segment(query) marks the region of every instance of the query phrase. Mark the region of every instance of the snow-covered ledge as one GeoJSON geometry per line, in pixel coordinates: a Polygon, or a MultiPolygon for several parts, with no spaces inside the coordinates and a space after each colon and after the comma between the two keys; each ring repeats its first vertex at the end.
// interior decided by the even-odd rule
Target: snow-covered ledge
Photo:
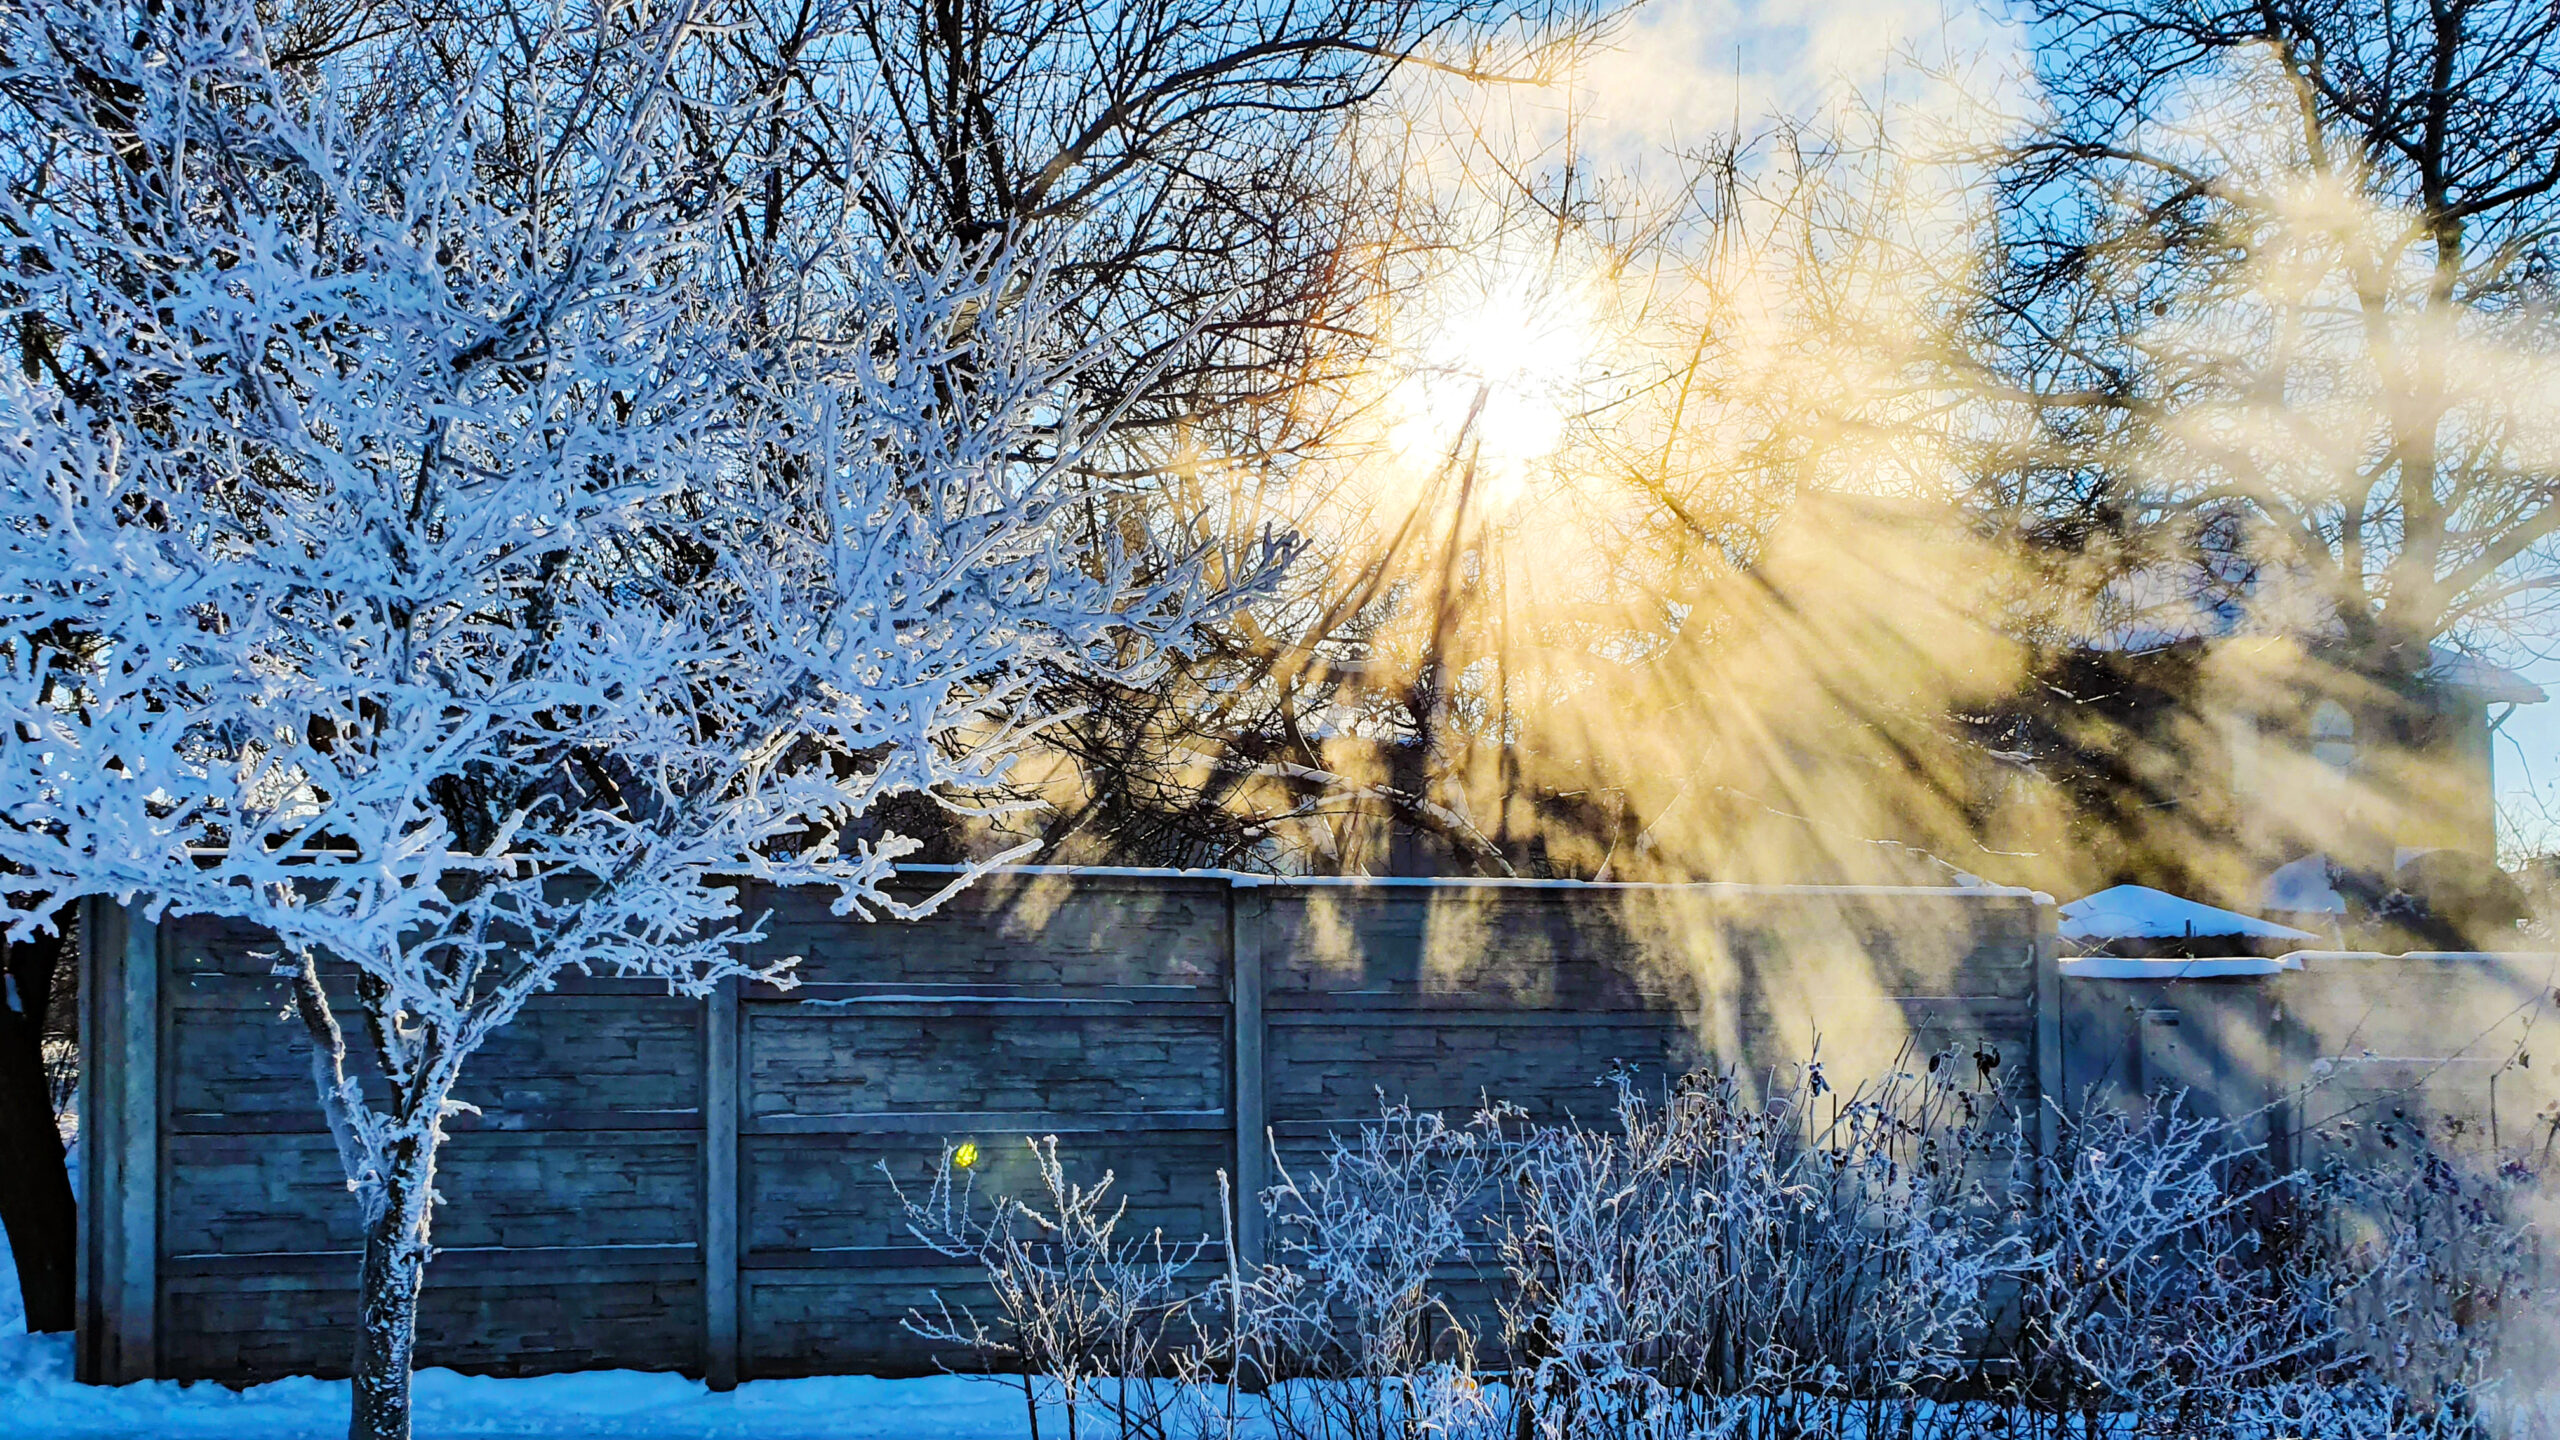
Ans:
{"type": "Polygon", "coordinates": [[[2058,962],[2062,975],[2072,978],[2129,980],[2168,980],[2264,976],[2304,968],[2300,955],[2290,954],[2284,957],[2240,956],[2187,958],[2139,958],[2104,956],[2065,957],[2058,962]]]}
{"type": "Polygon", "coordinates": [[[2279,957],[2243,956],[2183,958],[2139,958],[2104,956],[2063,957],[2058,963],[2062,975],[2074,978],[2135,980],[2163,980],[2265,976],[2291,971],[2305,971],[2343,962],[2395,962],[2495,964],[2539,960],[2560,963],[2560,952],[2532,951],[2412,951],[2401,953],[2330,950],[2298,950],[2279,957]]]}

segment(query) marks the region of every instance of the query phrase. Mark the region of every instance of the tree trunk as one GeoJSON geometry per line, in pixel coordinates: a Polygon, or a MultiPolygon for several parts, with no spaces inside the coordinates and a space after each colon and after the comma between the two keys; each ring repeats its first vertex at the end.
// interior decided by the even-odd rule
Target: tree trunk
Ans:
{"type": "Polygon", "coordinates": [[[6,947],[0,983],[0,1215],[14,1259],[30,1331],[60,1331],[74,1328],[77,1213],[42,1050],[56,967],[69,934],[64,933],[6,947]]]}
{"type": "Polygon", "coordinates": [[[427,1228],[439,1136],[431,1128],[427,1138],[403,1146],[393,1155],[382,1215],[368,1227],[360,1275],[358,1339],[352,1382],[349,1440],[410,1440],[412,1371],[418,1310],[428,1252],[427,1228]]]}

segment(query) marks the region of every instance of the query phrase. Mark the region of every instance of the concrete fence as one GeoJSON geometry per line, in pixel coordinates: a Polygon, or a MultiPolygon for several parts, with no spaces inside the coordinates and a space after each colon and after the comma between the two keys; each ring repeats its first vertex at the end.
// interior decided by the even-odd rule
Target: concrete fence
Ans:
{"type": "MultiPolygon", "coordinates": [[[[442,1174],[419,1362],[503,1373],[609,1366],[685,1370],[725,1385],[745,1376],[920,1369],[936,1358],[897,1322],[938,1292],[966,1303],[976,1280],[905,1235],[890,1177],[921,1185],[945,1143],[977,1142],[981,1189],[1018,1190],[1032,1178],[1021,1136],[1053,1135],[1081,1178],[1112,1172],[1136,1230],[1218,1237],[1218,1171],[1249,1196],[1266,1181],[1266,1135],[1289,1160],[1393,1100],[1463,1112],[1490,1095],[1546,1118],[1604,1108],[1598,1077],[1620,1065],[1654,1078],[1700,1063],[1789,1064],[1820,1041],[1839,1081],[1909,1045],[1984,1047],[2034,1096],[2061,1089],[2064,1058],[2051,903],[2020,891],[1259,879],[1222,873],[1021,870],[991,876],[926,922],[869,924],[834,918],[814,895],[750,894],[747,911],[774,910],[764,955],[803,955],[796,989],[733,985],[705,1004],[641,983],[572,977],[495,1037],[467,1068],[442,1174]]],[[[84,925],[81,1376],[94,1381],[342,1373],[351,1346],[356,1219],[313,1096],[302,1038],[258,935],[230,923],[100,907],[84,925]]],[[[1239,1249],[1262,1250],[1258,1206],[1239,1215],[1239,1249]]]]}
{"type": "Polygon", "coordinates": [[[2275,961],[2249,957],[2189,962],[2063,962],[2061,986],[2065,1103],[2180,1094],[2193,1110],[2238,1121],[2287,1163],[2310,1165],[2339,1149],[2389,1150],[2423,1126],[2430,1146],[2455,1154],[2550,1149],[2560,1108],[2560,953],[2298,953],[2275,961]]]}

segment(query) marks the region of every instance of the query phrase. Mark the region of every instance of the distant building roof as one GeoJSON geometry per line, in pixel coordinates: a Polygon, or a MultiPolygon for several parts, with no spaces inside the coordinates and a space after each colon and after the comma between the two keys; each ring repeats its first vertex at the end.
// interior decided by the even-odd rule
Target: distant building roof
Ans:
{"type": "Polygon", "coordinates": [[[2312,853],[2280,866],[2269,874],[2261,889],[2259,900],[2262,910],[2343,915],[2347,909],[2345,901],[2330,879],[2328,858],[2323,854],[2312,853]]]}
{"type": "MultiPolygon", "coordinates": [[[[2315,649],[2344,635],[2334,612],[2312,587],[2269,580],[2264,568],[2225,554],[2149,565],[2109,582],[2100,598],[2100,626],[2085,641],[2089,649],[2136,655],[2185,643],[2294,636],[2315,649]]],[[[2463,692],[2485,703],[2539,704],[2550,698],[2543,689],[2516,672],[2446,646],[2433,645],[2425,678],[2446,689],[2463,692]]]]}
{"type": "Polygon", "coordinates": [[[2239,913],[2191,901],[2148,887],[2127,884],[2106,889],[2060,907],[2060,936],[2078,942],[2126,939],[2162,939],[2204,937],[2246,937],[2256,939],[2318,939],[2313,933],[2239,913]]]}
{"type": "Polygon", "coordinates": [[[2430,664],[2424,676],[2443,688],[2470,693],[2486,703],[2540,704],[2549,698],[2546,691],[2514,671],[2442,646],[2430,648],[2430,664]]]}

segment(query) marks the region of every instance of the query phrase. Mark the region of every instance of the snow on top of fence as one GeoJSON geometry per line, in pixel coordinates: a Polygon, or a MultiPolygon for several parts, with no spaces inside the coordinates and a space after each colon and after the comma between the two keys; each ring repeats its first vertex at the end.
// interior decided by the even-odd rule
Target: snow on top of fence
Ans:
{"type": "Polygon", "coordinates": [[[2062,974],[2075,978],[2152,980],[2267,976],[2288,971],[2311,971],[2331,963],[2352,961],[2513,963],[2539,960],[2560,967],[2560,952],[2491,952],[2413,951],[2400,954],[2334,950],[2297,950],[2279,957],[2239,956],[2188,958],[2065,957],[2058,961],[2062,974]]]}
{"type": "Polygon", "coordinates": [[[2138,958],[2105,956],[2069,957],[2058,961],[2063,975],[2076,978],[2153,980],[2263,976],[2304,968],[2294,955],[2279,958],[2248,956],[2185,958],[2138,958]]]}
{"type": "MultiPolygon", "coordinates": [[[[1686,882],[1600,881],[1520,877],[1277,875],[1212,868],[1123,867],[1092,865],[1025,865],[986,868],[982,873],[988,877],[1015,875],[1128,879],[1161,878],[1221,881],[1238,888],[1285,886],[1320,888],[1429,888],[1663,891],[1684,890],[1754,894],[1833,894],[1908,897],[1975,896],[2027,900],[2037,904],[2053,904],[2051,895],[2029,888],[1978,881],[1961,885],[1758,883],[1719,881],[1686,882]]],[[[961,864],[899,864],[901,874],[959,874],[970,868],[961,864]]]]}

